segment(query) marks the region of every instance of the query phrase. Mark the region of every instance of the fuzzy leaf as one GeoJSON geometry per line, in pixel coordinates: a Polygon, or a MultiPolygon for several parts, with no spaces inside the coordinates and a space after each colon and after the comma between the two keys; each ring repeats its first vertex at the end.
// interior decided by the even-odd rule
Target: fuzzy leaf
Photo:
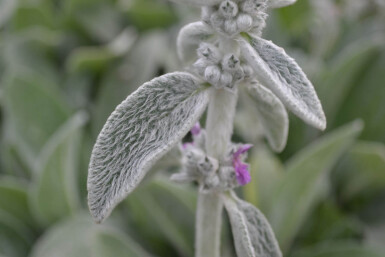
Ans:
{"type": "Polygon", "coordinates": [[[205,109],[208,102],[208,91],[204,90],[195,77],[188,73],[177,72],[160,77],[146,83],[119,105],[108,119],[97,140],[92,153],[88,178],[88,199],[91,212],[97,222],[101,222],[121,200],[136,188],[154,162],[156,161],[174,146],[192,127],[205,109]]]}
{"type": "Polygon", "coordinates": [[[213,34],[212,28],[204,22],[194,22],[196,23],[191,23],[182,28],[178,36],[177,41],[177,49],[179,58],[184,62],[190,62],[196,59],[196,50],[201,42],[209,37],[213,34]]]}
{"type": "Polygon", "coordinates": [[[289,122],[288,115],[285,108],[279,99],[268,89],[264,87],[258,83],[252,83],[248,88],[249,94],[256,104],[256,110],[258,115],[265,134],[272,149],[277,152],[281,152],[284,148],[286,144],[287,140],[289,122]]]}
{"type": "Polygon", "coordinates": [[[247,60],[254,70],[258,79],[262,84],[271,89],[273,93],[277,95],[287,108],[306,122],[311,125],[322,130],[326,129],[326,119],[319,100],[312,84],[298,65],[295,60],[288,56],[283,49],[277,46],[271,42],[258,37],[254,37],[249,35],[244,35],[245,38],[240,39],[240,43],[243,57],[247,60]]]}
{"type": "Polygon", "coordinates": [[[279,8],[294,4],[297,0],[270,0],[269,3],[269,7],[274,8],[279,8]]]}
{"type": "Polygon", "coordinates": [[[183,4],[199,5],[204,6],[210,6],[214,5],[219,4],[223,1],[221,0],[170,0],[173,2],[183,4]]]}
{"type": "Polygon", "coordinates": [[[279,246],[271,227],[264,215],[254,206],[233,196],[233,198],[228,197],[224,197],[224,204],[229,216],[232,229],[236,251],[238,257],[255,257],[259,256],[280,257],[282,256],[279,246]]]}

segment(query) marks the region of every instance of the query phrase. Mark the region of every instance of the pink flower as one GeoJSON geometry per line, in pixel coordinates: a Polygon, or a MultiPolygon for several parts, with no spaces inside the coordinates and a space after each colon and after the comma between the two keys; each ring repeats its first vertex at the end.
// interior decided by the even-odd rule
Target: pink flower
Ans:
{"type": "Polygon", "coordinates": [[[236,173],[236,177],[239,184],[243,186],[247,184],[251,181],[251,177],[249,171],[249,165],[241,161],[241,155],[247,152],[253,145],[249,144],[245,144],[245,145],[240,146],[238,150],[233,154],[233,159],[232,163],[236,173]]]}
{"type": "Polygon", "coordinates": [[[182,144],[182,149],[185,150],[191,146],[194,146],[194,143],[192,142],[187,142],[182,144]]]}
{"type": "MultiPolygon", "coordinates": [[[[190,131],[193,137],[193,138],[199,136],[199,134],[200,134],[202,130],[200,126],[200,124],[198,121],[192,128],[190,131]]],[[[192,142],[187,142],[182,144],[182,149],[185,150],[190,147],[195,145],[194,141],[192,142]]]]}
{"type": "Polygon", "coordinates": [[[197,122],[190,131],[193,136],[197,136],[201,133],[201,129],[200,124],[201,123],[197,122]]]}

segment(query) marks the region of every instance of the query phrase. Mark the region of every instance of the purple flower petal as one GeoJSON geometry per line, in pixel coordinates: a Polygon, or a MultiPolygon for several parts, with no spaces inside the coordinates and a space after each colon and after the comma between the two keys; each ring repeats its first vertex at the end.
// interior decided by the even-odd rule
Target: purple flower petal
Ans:
{"type": "Polygon", "coordinates": [[[201,132],[201,127],[199,122],[197,122],[193,127],[191,130],[191,134],[194,136],[198,136],[201,132]]]}
{"type": "Polygon", "coordinates": [[[238,183],[242,186],[246,185],[247,184],[251,181],[251,177],[249,172],[248,170],[249,166],[246,164],[239,161],[240,162],[236,162],[234,166],[238,183]]]}
{"type": "Polygon", "coordinates": [[[239,158],[240,155],[243,154],[252,148],[254,146],[251,144],[243,144],[245,145],[241,145],[238,149],[233,155],[234,160],[235,159],[239,158]]]}
{"type": "Polygon", "coordinates": [[[194,143],[192,142],[186,142],[188,143],[183,143],[182,145],[182,149],[185,150],[191,146],[194,146],[194,143]]]}
{"type": "Polygon", "coordinates": [[[253,145],[249,144],[245,144],[245,145],[240,146],[237,151],[233,154],[233,166],[235,170],[238,183],[243,186],[247,184],[251,181],[251,177],[249,171],[249,166],[245,163],[242,162],[240,158],[242,154],[246,153],[253,145]]]}

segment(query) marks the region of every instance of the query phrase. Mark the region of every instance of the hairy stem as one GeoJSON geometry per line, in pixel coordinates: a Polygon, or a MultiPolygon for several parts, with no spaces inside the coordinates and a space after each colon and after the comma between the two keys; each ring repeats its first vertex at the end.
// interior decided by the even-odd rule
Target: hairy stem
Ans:
{"type": "MultiPolygon", "coordinates": [[[[228,148],[233,130],[233,123],[237,99],[237,93],[232,93],[225,90],[219,90],[213,89],[211,92],[210,103],[208,108],[208,112],[206,124],[206,148],[207,154],[219,160],[224,157],[228,148]]],[[[222,214],[223,204],[220,197],[220,193],[207,193],[199,192],[196,221],[196,253],[195,257],[220,257],[220,242],[222,214]]]]}
{"type": "Polygon", "coordinates": [[[222,214],[223,204],[220,197],[220,193],[204,193],[200,192],[198,198],[196,221],[195,255],[197,257],[206,257],[210,256],[215,257],[220,257],[220,238],[221,232],[222,214]]]}

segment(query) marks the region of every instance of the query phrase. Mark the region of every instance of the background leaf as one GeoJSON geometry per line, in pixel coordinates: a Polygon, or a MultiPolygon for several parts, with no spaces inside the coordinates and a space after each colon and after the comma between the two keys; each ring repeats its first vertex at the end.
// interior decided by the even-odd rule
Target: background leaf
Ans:
{"type": "Polygon", "coordinates": [[[6,83],[6,87],[4,91],[4,96],[7,102],[5,115],[8,120],[7,125],[7,132],[8,136],[21,152],[27,156],[29,161],[32,162],[49,138],[69,116],[70,112],[69,108],[63,100],[56,86],[36,75],[31,75],[27,76],[16,76],[10,77],[6,83]]]}
{"type": "Polygon", "coordinates": [[[383,255],[383,251],[376,249],[372,249],[368,247],[359,246],[353,243],[349,244],[350,243],[341,243],[339,244],[334,244],[322,246],[317,246],[299,253],[291,256],[296,257],[346,257],[360,257],[364,256],[373,257],[379,257],[383,255]]]}
{"type": "Polygon", "coordinates": [[[16,219],[21,223],[31,228],[36,228],[36,221],[32,217],[30,209],[28,202],[27,181],[20,180],[10,177],[0,177],[0,210],[16,219]]]}
{"type": "Polygon", "coordinates": [[[57,256],[57,257],[64,256],[80,257],[81,256],[100,257],[108,255],[120,257],[119,256],[147,257],[151,256],[142,249],[138,245],[125,235],[109,227],[94,225],[89,217],[84,215],[80,215],[59,224],[49,230],[38,242],[35,246],[30,256],[32,257],[57,256]]]}
{"type": "Polygon", "coordinates": [[[38,160],[36,167],[36,173],[34,177],[35,182],[30,191],[29,196],[30,203],[33,208],[33,212],[41,224],[46,226],[51,224],[74,212],[80,205],[79,197],[76,186],[77,184],[76,174],[78,162],[78,155],[80,139],[80,130],[87,118],[84,113],[78,113],[65,123],[52,137],[43,150],[38,160]]]}
{"type": "Polygon", "coordinates": [[[362,123],[356,122],[342,128],[310,146],[294,157],[287,165],[287,172],[285,176],[275,189],[270,206],[267,210],[267,216],[278,238],[281,248],[285,251],[291,243],[310,211],[314,206],[326,193],[328,180],[327,179],[329,172],[341,154],[351,145],[362,129],[362,123]]]}

